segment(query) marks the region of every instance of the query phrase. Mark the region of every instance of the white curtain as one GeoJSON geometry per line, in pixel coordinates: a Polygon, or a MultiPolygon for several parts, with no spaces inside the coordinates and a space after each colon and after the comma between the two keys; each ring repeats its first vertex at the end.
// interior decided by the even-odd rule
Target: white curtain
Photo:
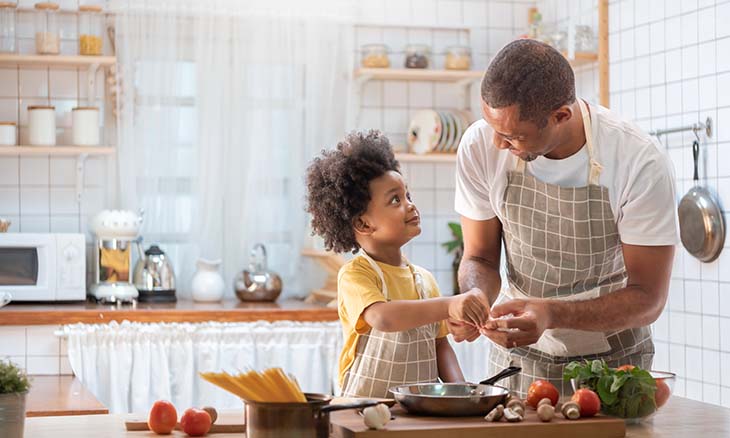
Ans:
{"type": "Polygon", "coordinates": [[[192,1],[120,0],[110,2],[115,18],[120,84],[119,115],[119,204],[126,209],[145,208],[144,237],[147,243],[161,243],[176,267],[179,296],[188,297],[190,281],[198,257],[223,260],[222,270],[230,297],[233,275],[248,265],[250,248],[259,241],[267,245],[270,268],[284,277],[285,294],[295,291],[302,295],[300,249],[307,233],[304,200],[303,174],[307,162],[320,149],[333,146],[346,130],[352,61],[352,3],[347,1],[239,0],[192,1]]]}
{"type": "Polygon", "coordinates": [[[147,412],[156,399],[169,399],[180,411],[192,406],[214,406],[220,409],[239,409],[243,404],[238,398],[201,379],[198,372],[225,370],[234,373],[249,368],[260,370],[277,366],[294,375],[305,392],[332,393],[336,376],[337,358],[342,347],[340,322],[303,323],[289,322],[219,323],[134,323],[126,321],[120,324],[116,323],[94,325],[78,324],[63,326],[63,335],[68,337],[68,357],[75,375],[113,413],[147,412]]]}

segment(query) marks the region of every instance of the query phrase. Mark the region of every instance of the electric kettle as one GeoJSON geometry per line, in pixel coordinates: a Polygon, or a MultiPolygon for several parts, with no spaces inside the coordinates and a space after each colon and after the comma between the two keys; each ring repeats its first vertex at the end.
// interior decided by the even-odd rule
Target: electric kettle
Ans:
{"type": "Polygon", "coordinates": [[[139,292],[138,302],[176,302],[175,287],[175,277],[172,265],[166,255],[157,245],[153,245],[143,252],[140,243],[141,239],[137,241],[137,247],[139,254],[139,258],[135,266],[133,277],[134,284],[139,292]]]}

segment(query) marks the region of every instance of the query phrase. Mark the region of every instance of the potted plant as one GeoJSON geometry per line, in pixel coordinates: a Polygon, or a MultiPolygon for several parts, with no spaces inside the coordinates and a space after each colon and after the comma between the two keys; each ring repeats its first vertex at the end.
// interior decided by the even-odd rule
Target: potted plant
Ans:
{"type": "Polygon", "coordinates": [[[455,222],[449,222],[448,225],[454,238],[453,240],[443,243],[442,246],[446,248],[447,253],[454,253],[454,259],[452,263],[453,287],[454,294],[460,293],[458,281],[458,271],[464,250],[462,230],[460,224],[455,222]]]}
{"type": "Polygon", "coordinates": [[[5,438],[22,438],[24,433],[25,411],[25,404],[26,396],[30,387],[30,383],[26,373],[9,361],[0,361],[0,428],[3,432],[2,436],[5,438]]]}

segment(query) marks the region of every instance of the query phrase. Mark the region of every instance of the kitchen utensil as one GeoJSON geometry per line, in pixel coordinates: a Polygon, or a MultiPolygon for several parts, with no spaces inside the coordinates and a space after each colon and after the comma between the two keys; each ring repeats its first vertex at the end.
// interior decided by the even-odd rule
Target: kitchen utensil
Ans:
{"type": "Polygon", "coordinates": [[[199,258],[196,264],[197,269],[192,279],[191,285],[192,293],[192,297],[194,301],[203,302],[215,302],[219,301],[223,298],[225,283],[219,271],[221,260],[210,260],[199,258]]]}
{"type": "Polygon", "coordinates": [[[246,436],[261,438],[330,438],[330,412],[351,409],[357,409],[377,405],[379,401],[366,399],[348,404],[331,405],[332,396],[323,394],[305,393],[307,403],[283,403],[257,402],[247,401],[245,409],[246,421],[246,436]]]}
{"type": "Polygon", "coordinates": [[[417,155],[425,154],[432,151],[440,141],[443,128],[441,119],[437,112],[432,110],[423,110],[416,113],[413,117],[409,126],[408,133],[408,140],[409,150],[417,155]]]}
{"type": "Polygon", "coordinates": [[[499,404],[504,402],[505,397],[509,394],[509,390],[505,387],[494,385],[495,382],[520,372],[522,368],[513,366],[505,369],[496,375],[477,384],[465,383],[430,383],[403,385],[397,386],[390,389],[398,403],[410,414],[453,417],[485,415],[499,404]]]}
{"type": "Polygon", "coordinates": [[[251,262],[248,268],[237,275],[234,281],[234,290],[239,299],[243,301],[275,301],[281,293],[283,287],[281,279],[278,274],[268,270],[267,263],[267,255],[265,246],[259,243],[254,246],[250,254],[251,262]]]}
{"type": "Polygon", "coordinates": [[[176,302],[175,289],[175,276],[173,268],[167,256],[157,245],[153,245],[145,251],[142,247],[140,238],[137,242],[138,253],[139,257],[135,266],[133,277],[133,282],[139,293],[138,301],[143,302],[176,302]]]}
{"type": "Polygon", "coordinates": [[[722,250],[725,239],[725,226],[723,214],[714,198],[707,189],[699,185],[698,169],[699,147],[698,141],[694,141],[692,145],[694,165],[694,185],[681,200],[678,209],[681,240],[688,252],[701,261],[710,262],[716,259],[722,250]]]}

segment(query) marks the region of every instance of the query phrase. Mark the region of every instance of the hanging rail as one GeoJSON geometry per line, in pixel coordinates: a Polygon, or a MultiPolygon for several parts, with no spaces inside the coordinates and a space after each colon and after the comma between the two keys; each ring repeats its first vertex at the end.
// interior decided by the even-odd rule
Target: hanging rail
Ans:
{"type": "Polygon", "coordinates": [[[693,131],[697,136],[699,132],[704,131],[708,137],[712,137],[712,118],[708,117],[704,123],[700,122],[690,125],[681,127],[666,129],[661,129],[652,131],[648,134],[655,136],[658,136],[666,134],[688,131],[693,131]]]}

